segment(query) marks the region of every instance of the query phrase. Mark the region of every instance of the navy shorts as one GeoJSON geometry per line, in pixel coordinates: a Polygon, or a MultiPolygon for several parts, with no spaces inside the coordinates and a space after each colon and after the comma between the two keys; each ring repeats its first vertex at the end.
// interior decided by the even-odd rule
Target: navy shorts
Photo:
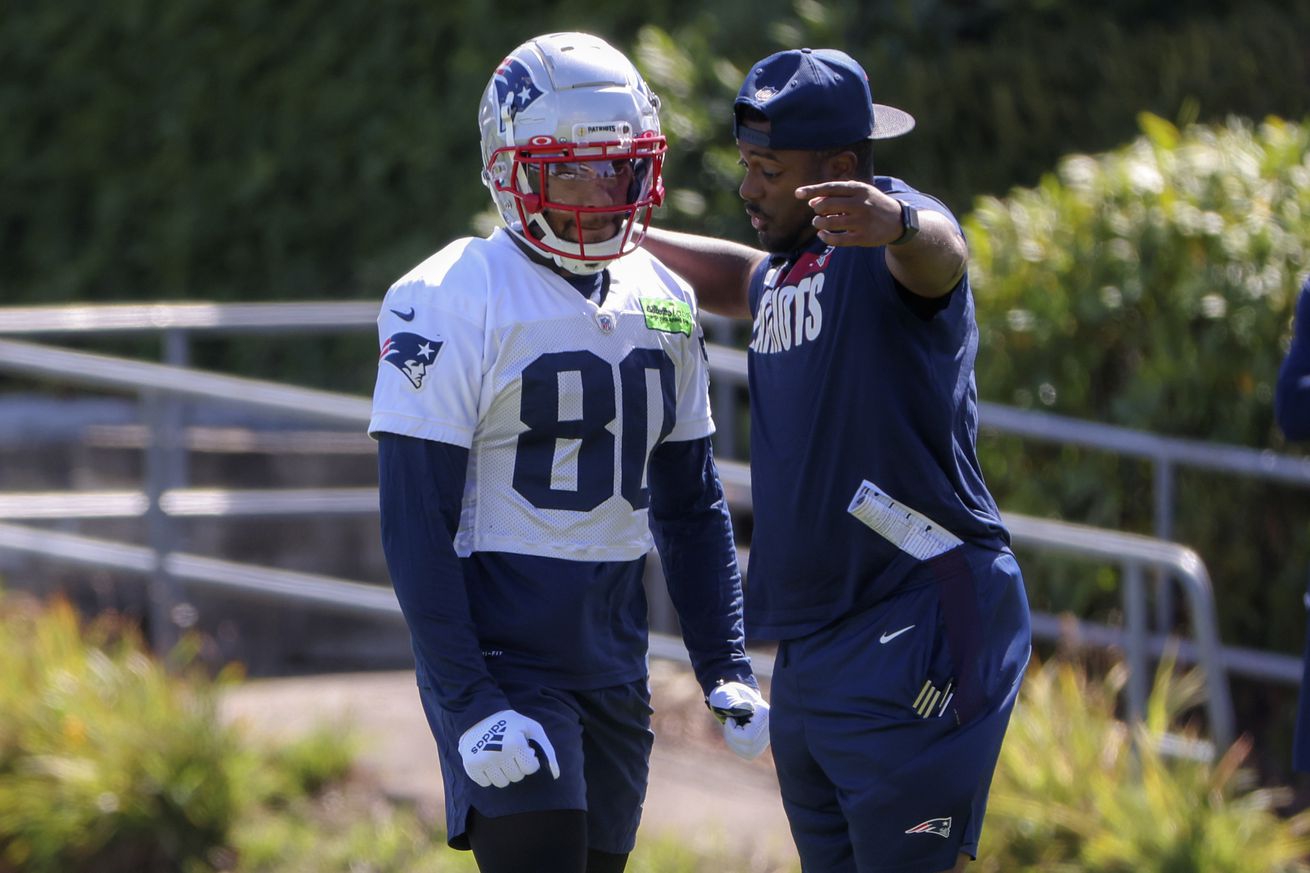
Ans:
{"type": "Polygon", "coordinates": [[[621,686],[590,690],[562,690],[529,683],[498,680],[513,709],[541,723],[557,755],[561,776],[554,780],[544,756],[537,752],[542,766],[536,773],[504,788],[478,786],[465,773],[458,750],[459,732],[448,714],[437,705],[431,689],[420,687],[420,696],[437,743],[445,793],[447,840],[451,848],[468,849],[467,826],[469,810],[474,807],[482,816],[494,817],[534,811],[574,809],[587,811],[589,849],[618,854],[632,852],[647,786],[653,734],[650,728],[651,709],[648,681],[644,678],[621,686]]]}
{"type": "Polygon", "coordinates": [[[807,636],[779,643],[771,686],[771,740],[783,801],[804,870],[816,873],[915,873],[951,869],[962,852],[975,857],[991,779],[1030,652],[1030,619],[1020,571],[1011,553],[965,545],[925,562],[915,570],[902,593],[807,636]]]}

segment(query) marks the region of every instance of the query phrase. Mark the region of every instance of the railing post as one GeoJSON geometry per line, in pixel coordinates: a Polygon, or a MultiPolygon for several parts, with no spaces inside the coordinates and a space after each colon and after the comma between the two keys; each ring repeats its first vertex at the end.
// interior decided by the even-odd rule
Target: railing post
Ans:
{"type": "MultiPolygon", "coordinates": [[[[167,408],[165,416],[170,426],[176,430],[177,438],[169,442],[165,448],[167,469],[166,484],[172,488],[186,487],[189,481],[189,458],[185,438],[187,404],[184,399],[172,393],[161,395],[160,400],[167,408]]],[[[170,366],[190,367],[189,333],[186,329],[174,328],[166,331],[164,337],[164,363],[170,366]]]]}
{"type": "Polygon", "coordinates": [[[1212,584],[1204,564],[1197,555],[1189,550],[1187,559],[1179,569],[1179,576],[1188,599],[1199,660],[1207,679],[1209,714],[1214,741],[1221,755],[1235,740],[1235,720],[1226,667],[1218,635],[1212,584]]]}
{"type": "MultiPolygon", "coordinates": [[[[1174,466],[1167,456],[1157,455],[1153,461],[1154,529],[1156,538],[1165,541],[1172,541],[1174,524],[1174,466]]],[[[1155,626],[1158,632],[1166,635],[1172,633],[1174,625],[1174,594],[1166,568],[1158,566],[1153,570],[1155,595],[1155,626]]]]}
{"type": "Polygon", "coordinates": [[[1126,654],[1130,672],[1128,679],[1128,712],[1132,720],[1142,720],[1146,711],[1146,702],[1149,692],[1147,648],[1148,628],[1148,610],[1143,569],[1141,563],[1135,560],[1128,560],[1123,563],[1124,575],[1123,599],[1127,629],[1126,654]]]}
{"type": "Polygon", "coordinates": [[[176,402],[159,391],[144,391],[141,396],[143,407],[143,417],[148,429],[144,468],[144,489],[149,502],[146,514],[147,541],[154,554],[154,565],[149,584],[149,634],[153,649],[161,656],[167,654],[177,644],[179,625],[185,614],[181,586],[165,567],[165,556],[177,549],[175,524],[162,507],[163,495],[176,484],[176,459],[182,440],[179,407],[176,402]]]}

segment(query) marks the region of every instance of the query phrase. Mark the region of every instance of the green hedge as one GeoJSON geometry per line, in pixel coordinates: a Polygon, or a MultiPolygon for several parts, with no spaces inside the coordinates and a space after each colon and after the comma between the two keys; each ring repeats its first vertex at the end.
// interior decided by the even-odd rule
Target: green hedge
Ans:
{"type": "Polygon", "coordinates": [[[198,298],[224,300],[374,296],[421,257],[468,229],[490,201],[478,180],[476,102],[502,53],[527,36],[556,29],[594,29],[635,54],[665,97],[676,154],[669,165],[676,206],[663,219],[745,237],[728,139],[727,108],[746,64],[783,45],[824,43],[848,48],[870,66],[877,95],[917,113],[921,128],[903,145],[887,145],[888,168],[947,196],[961,210],[975,196],[1033,180],[1067,150],[1107,148],[1132,136],[1134,112],[1147,108],[1172,118],[1196,104],[1201,118],[1273,112],[1294,118],[1310,109],[1305,54],[1294,35],[1307,32],[1310,2],[1242,5],[1214,0],[1179,12],[1125,0],[1087,10],[1075,2],[931,2],[873,7],[855,0],[730,0],[711,6],[689,0],[666,0],[638,7],[567,0],[546,6],[511,0],[488,14],[475,6],[398,0],[355,0],[330,7],[310,2],[224,4],[208,0],[133,0],[117,3],[10,4],[0,34],[0,262],[0,296],[5,302],[198,298]]]}
{"type": "MultiPolygon", "coordinates": [[[[981,396],[997,402],[1199,440],[1285,448],[1272,422],[1272,393],[1310,246],[1310,126],[1272,119],[1258,126],[1237,119],[1222,127],[1177,128],[1155,116],[1143,116],[1143,134],[1127,147],[1097,156],[1071,155],[1035,188],[1014,190],[1005,198],[982,198],[967,221],[981,337],[977,379],[981,396]]],[[[1310,561],[1310,543],[1303,534],[1310,515],[1310,494],[1207,471],[1182,470],[1177,477],[1175,539],[1197,548],[1215,583],[1223,639],[1230,644],[1296,652],[1305,631],[1299,596],[1310,561]]],[[[1001,506],[1014,511],[1151,534],[1154,528],[1150,465],[1091,450],[983,438],[983,464],[1001,506]]],[[[1104,595],[1106,578],[1034,559],[1028,574],[1037,604],[1084,613],[1104,595]]]]}
{"type": "Polygon", "coordinates": [[[976,197],[1034,183],[1066,153],[1114,148],[1136,135],[1136,114],[1145,111],[1184,121],[1221,122],[1227,115],[1300,117],[1310,111],[1310,59],[1300,35],[1310,32],[1310,2],[1165,4],[1142,2],[1082,4],[1017,0],[1011,2],[882,4],[796,2],[794,16],[771,17],[758,3],[733,2],[722,15],[719,4],[671,27],[657,22],[641,32],[637,45],[642,65],[679,123],[668,175],[676,194],[668,222],[751,241],[735,190],[739,175],[728,126],[732,101],[747,66],[767,52],[799,44],[843,47],[861,60],[869,72],[875,98],[910,110],[919,126],[907,137],[878,144],[875,155],[880,170],[904,178],[940,196],[963,215],[976,197]],[[740,20],[770,21],[758,34],[743,33],[740,20]]]}

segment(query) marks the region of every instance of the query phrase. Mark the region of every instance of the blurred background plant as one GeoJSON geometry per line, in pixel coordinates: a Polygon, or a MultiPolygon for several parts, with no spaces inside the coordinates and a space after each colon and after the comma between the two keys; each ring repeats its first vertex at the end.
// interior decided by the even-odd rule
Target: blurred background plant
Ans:
{"type": "Polygon", "coordinates": [[[1310,812],[1283,819],[1276,810],[1288,801],[1286,788],[1258,788],[1253,770],[1244,767],[1251,746],[1245,737],[1213,761],[1189,753],[1204,749],[1206,738],[1188,720],[1204,696],[1204,679],[1197,671],[1178,673],[1171,657],[1160,663],[1143,722],[1131,726],[1115,718],[1127,674],[1121,663],[1106,671],[1077,660],[1058,657],[1031,666],[994,777],[978,869],[984,873],[1007,871],[1107,873],[1122,871],[1159,871],[1165,873],[1303,873],[1310,870],[1310,812]]]}
{"type": "MultiPolygon", "coordinates": [[[[214,678],[195,668],[189,639],[165,663],[151,656],[133,627],[108,615],[86,622],[61,598],[48,603],[0,591],[0,873],[472,873],[477,869],[470,853],[454,852],[411,805],[392,800],[354,768],[358,738],[338,725],[324,725],[302,736],[272,742],[219,718],[219,696],[243,680],[235,668],[214,678]]],[[[698,855],[673,838],[643,838],[628,867],[635,873],[693,873],[715,871],[786,873],[765,859],[734,859],[726,854],[698,855]]]]}
{"type": "Polygon", "coordinates": [[[46,610],[24,599],[0,599],[0,858],[15,869],[35,873],[138,873],[211,869],[220,858],[244,795],[234,786],[227,765],[238,749],[233,736],[218,721],[208,680],[185,670],[186,650],[179,650],[177,670],[172,673],[147,655],[134,629],[105,616],[84,627],[70,605],[59,600],[46,610]]]}
{"type": "MultiPolygon", "coordinates": [[[[137,0],[110,4],[17,4],[7,10],[0,38],[0,114],[7,120],[0,151],[0,295],[8,302],[185,299],[228,300],[375,297],[397,276],[453,237],[469,233],[490,202],[478,176],[477,105],[492,70],[513,46],[535,34],[568,28],[596,31],[633,55],[661,96],[672,149],[668,167],[670,202],[660,221],[744,240],[751,236],[735,193],[738,176],[729,126],[731,102],[747,65],[775,50],[802,44],[840,46],[858,57],[871,73],[876,98],[912,110],[920,124],[911,138],[879,144],[879,166],[941,196],[961,215],[976,197],[1034,184],[1066,154],[1111,149],[1133,138],[1140,111],[1179,121],[1222,122],[1227,115],[1301,117],[1310,111],[1310,65],[1301,36],[1310,31],[1310,0],[1202,0],[1184,5],[1122,0],[1089,5],[1066,0],[923,0],[870,5],[856,0],[656,0],[638,7],[571,0],[501,0],[492,16],[473,6],[405,0],[345,0],[328,11],[310,0],[232,5],[206,0],[137,0]]],[[[348,354],[309,368],[291,352],[253,343],[214,353],[226,363],[358,391],[370,386],[371,373],[353,377],[348,354]]]]}
{"type": "MultiPolygon", "coordinates": [[[[421,873],[475,871],[471,855],[447,850],[442,837],[409,805],[392,801],[353,767],[356,739],[334,724],[290,740],[260,740],[218,717],[216,699],[243,680],[234,672],[212,679],[188,668],[185,647],[167,665],[149,656],[132,631],[107,618],[83,624],[67,604],[0,594],[0,870],[9,873],[421,873]]],[[[1153,870],[1163,873],[1305,873],[1310,870],[1310,812],[1280,818],[1286,788],[1259,788],[1247,764],[1249,738],[1211,759],[1187,754],[1208,745],[1193,719],[1204,693],[1202,676],[1161,663],[1142,724],[1130,725],[1117,719],[1126,670],[1062,655],[1031,666],[994,780],[979,871],[1112,873],[1153,870]]],[[[698,853],[671,836],[642,836],[628,868],[635,873],[792,873],[773,861],[724,852],[698,853]]]]}
{"type": "MultiPolygon", "coordinates": [[[[1271,118],[1257,123],[1233,117],[1221,125],[1177,126],[1155,115],[1143,114],[1138,138],[1108,153],[1068,155],[1033,188],[1014,188],[1004,197],[980,197],[966,220],[981,337],[977,373],[980,396],[995,402],[1174,436],[1288,450],[1272,419],[1272,393],[1310,248],[1310,126],[1271,118]]],[[[1173,539],[1196,547],[1213,579],[1222,639],[1231,644],[1296,654],[1305,635],[1305,616],[1299,607],[1310,561],[1310,492],[1300,488],[1184,468],[1176,472],[1173,539]]],[[[1149,462],[1078,447],[1047,445],[987,433],[979,440],[982,463],[998,502],[1005,510],[1148,534],[1155,532],[1154,470],[1149,462]]],[[[1066,559],[1021,554],[1032,602],[1044,610],[1115,621],[1121,601],[1113,571],[1066,559]]],[[[1261,735],[1265,761],[1290,761],[1291,707],[1285,690],[1235,681],[1235,698],[1244,725],[1261,735]]]]}

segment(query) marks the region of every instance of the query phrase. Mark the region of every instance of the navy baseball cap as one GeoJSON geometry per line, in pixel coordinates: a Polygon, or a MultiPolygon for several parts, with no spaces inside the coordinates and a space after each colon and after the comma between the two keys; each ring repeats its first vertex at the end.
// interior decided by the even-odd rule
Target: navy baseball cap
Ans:
{"type": "Polygon", "coordinates": [[[859,63],[839,50],[803,48],[778,52],[753,65],[740,90],[734,104],[734,135],[739,141],[766,148],[815,150],[842,147],[865,139],[888,139],[908,132],[916,125],[913,116],[899,109],[873,102],[867,75],[859,63]],[[736,110],[744,105],[756,109],[770,120],[771,130],[766,133],[740,125],[736,110]]]}

